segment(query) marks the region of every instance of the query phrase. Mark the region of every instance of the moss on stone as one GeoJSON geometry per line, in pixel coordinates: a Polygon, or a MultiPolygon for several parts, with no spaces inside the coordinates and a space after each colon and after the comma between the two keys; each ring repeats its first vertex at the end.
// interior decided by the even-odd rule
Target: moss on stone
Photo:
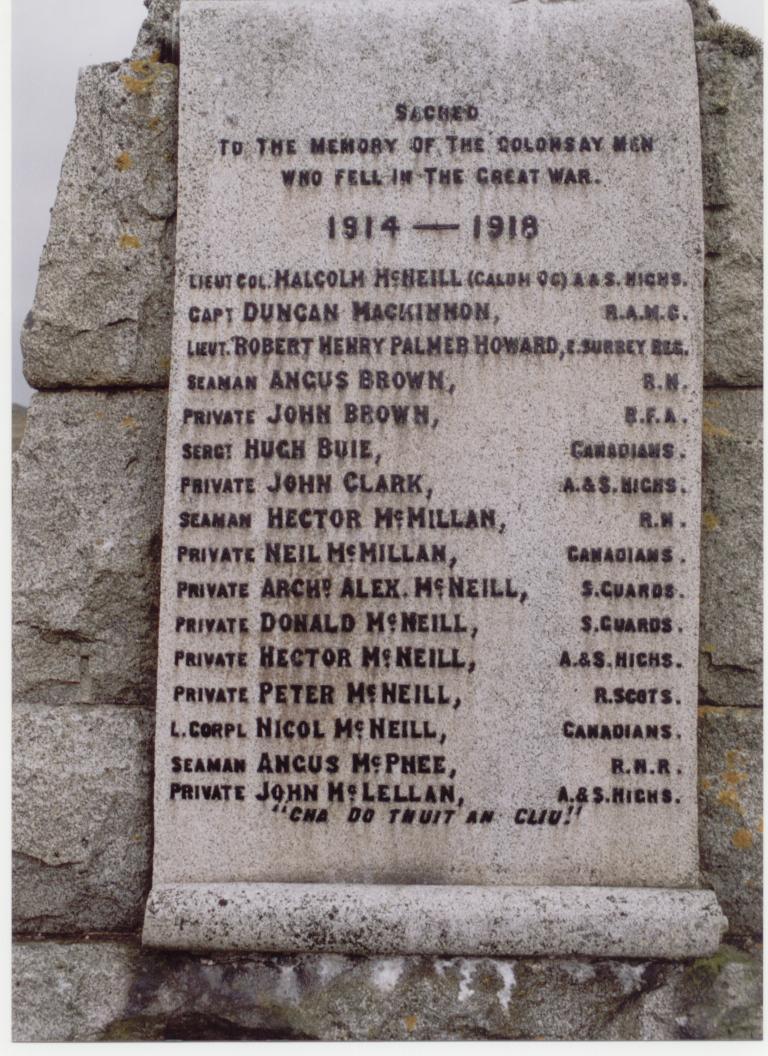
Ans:
{"type": "Polygon", "coordinates": [[[717,977],[726,966],[731,963],[752,964],[752,959],[749,955],[737,948],[729,945],[722,945],[715,954],[707,958],[699,958],[693,961],[691,967],[692,971],[713,979],[717,977]]]}

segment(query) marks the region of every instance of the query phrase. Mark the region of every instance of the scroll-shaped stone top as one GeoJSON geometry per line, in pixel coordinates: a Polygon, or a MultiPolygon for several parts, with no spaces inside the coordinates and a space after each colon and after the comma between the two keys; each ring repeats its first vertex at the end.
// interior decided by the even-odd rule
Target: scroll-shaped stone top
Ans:
{"type": "Polygon", "coordinates": [[[178,226],[174,339],[168,433],[157,715],[154,889],[149,940],[170,905],[203,906],[204,900],[173,895],[183,885],[325,885],[374,885],[386,902],[386,885],[684,887],[696,885],[696,686],[703,247],[697,89],[690,13],[683,2],[484,3],[189,0],[182,4],[178,226]]]}

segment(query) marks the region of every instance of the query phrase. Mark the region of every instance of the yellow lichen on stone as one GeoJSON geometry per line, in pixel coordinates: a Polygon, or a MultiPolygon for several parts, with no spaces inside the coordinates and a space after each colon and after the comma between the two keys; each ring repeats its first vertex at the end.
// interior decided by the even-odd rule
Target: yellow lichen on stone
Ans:
{"type": "MultiPolygon", "coordinates": [[[[706,715],[716,715],[720,718],[721,709],[712,705],[700,705],[697,709],[698,716],[702,717],[706,715]]],[[[713,653],[712,647],[704,646],[706,647],[702,647],[702,651],[709,655],[713,653]]]]}
{"type": "Polygon", "coordinates": [[[123,151],[115,160],[115,166],[120,171],[125,171],[133,167],[133,161],[129,153],[123,151]]]}
{"type": "Polygon", "coordinates": [[[748,829],[740,828],[733,834],[732,841],[733,846],[739,849],[747,849],[753,845],[753,838],[751,833],[748,829]]]}
{"type": "Polygon", "coordinates": [[[709,531],[716,529],[719,525],[718,519],[714,514],[709,511],[704,511],[702,515],[702,523],[704,528],[709,531]]]}
{"type": "Polygon", "coordinates": [[[129,65],[133,73],[137,75],[124,74],[121,78],[126,89],[135,94],[145,94],[150,91],[159,73],[159,64],[154,57],[156,53],[149,59],[132,60],[129,65]]]}
{"type": "Polygon", "coordinates": [[[730,785],[738,785],[746,782],[748,776],[746,771],[740,768],[745,767],[745,758],[742,752],[732,749],[726,752],[726,769],[722,775],[723,782],[730,785]]]}
{"type": "Polygon", "coordinates": [[[123,75],[122,80],[125,87],[129,91],[135,94],[144,94],[149,91],[154,81],[154,78],[146,79],[135,78],[128,75],[123,75]]]}
{"type": "Polygon", "coordinates": [[[740,800],[735,790],[731,788],[725,788],[719,793],[717,799],[720,804],[733,810],[740,815],[743,816],[744,811],[740,800]]]}
{"type": "Polygon", "coordinates": [[[409,1033],[415,1029],[417,1022],[417,1017],[412,1014],[404,1017],[403,1021],[405,1025],[406,1029],[409,1033]]]}
{"type": "Polygon", "coordinates": [[[740,771],[725,771],[722,776],[723,780],[726,784],[737,785],[746,782],[747,778],[746,772],[740,771]]]}
{"type": "Polygon", "coordinates": [[[140,240],[134,235],[125,234],[120,237],[119,243],[122,249],[136,249],[140,247],[140,240]]]}
{"type": "Polygon", "coordinates": [[[139,425],[137,421],[132,415],[126,415],[121,421],[121,425],[127,428],[135,428],[139,425]]]}
{"type": "Polygon", "coordinates": [[[148,127],[153,130],[159,127],[161,122],[159,117],[156,116],[149,119],[148,123],[148,127]]]}
{"type": "Polygon", "coordinates": [[[733,436],[732,432],[724,427],[718,426],[716,425],[706,418],[704,418],[702,422],[702,429],[704,436],[711,437],[717,437],[728,438],[733,436]]]}

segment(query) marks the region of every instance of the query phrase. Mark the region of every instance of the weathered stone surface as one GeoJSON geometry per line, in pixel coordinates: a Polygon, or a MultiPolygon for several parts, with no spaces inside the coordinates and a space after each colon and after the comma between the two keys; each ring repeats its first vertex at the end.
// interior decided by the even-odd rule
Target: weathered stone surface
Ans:
{"type": "Polygon", "coordinates": [[[110,943],[67,944],[51,942],[14,944],[13,975],[14,1041],[47,1041],[98,1040],[111,1022],[120,1018],[129,1001],[132,979],[137,967],[138,955],[136,948],[110,943]]]}
{"type": "MultiPolygon", "coordinates": [[[[702,222],[694,49],[688,11],[674,0],[634,4],[532,5],[486,2],[478,12],[461,2],[386,0],[366,5],[210,2],[183,5],[181,19],[180,191],[174,338],[159,651],[154,884],[287,883],[286,920],[294,883],[409,885],[536,885],[688,887],[697,883],[695,752],[699,386],[702,222]],[[479,210],[508,208],[507,189],[483,185],[490,167],[510,163],[500,132],[521,125],[548,144],[546,129],[590,128],[598,131],[590,185],[543,180],[529,200],[538,217],[527,238],[505,231],[503,267],[536,270],[556,259],[570,277],[588,262],[593,270],[680,269],[690,280],[675,296],[687,307],[658,330],[692,349],[677,396],[674,428],[654,435],[688,448],[685,482],[675,499],[678,594],[650,610],[617,600],[610,614],[584,602],[581,569],[567,548],[648,546],[644,496],[619,495],[619,466],[606,455],[600,469],[616,471],[604,500],[574,483],[570,446],[600,435],[634,442],[623,407],[638,398],[638,377],[626,358],[602,363],[603,346],[580,355],[573,335],[604,333],[606,291],[568,278],[567,289],[485,288],[482,302],[461,302],[467,327],[454,336],[435,291],[426,293],[432,313],[377,283],[381,268],[452,268],[468,290],[491,259],[479,210]],[[263,754],[269,732],[254,733],[254,713],[222,700],[205,717],[243,722],[240,777],[229,786],[194,786],[170,774],[169,758],[180,751],[172,720],[187,721],[172,688],[180,681],[177,650],[199,648],[203,632],[208,651],[243,649],[237,676],[255,701],[267,667],[311,665],[334,696],[321,715],[326,724],[295,745],[291,773],[307,773],[304,753],[323,753],[299,798],[319,805],[305,816],[263,754]],[[320,542],[313,574],[329,577],[326,596],[260,601],[259,589],[276,571],[270,550],[279,531],[297,529],[273,465],[242,443],[242,421],[274,423],[269,436],[302,438],[306,469],[316,463],[315,430],[296,415],[303,395],[275,392],[272,333],[326,379],[324,432],[335,440],[375,438],[376,473],[325,476],[330,505],[355,502],[354,523],[338,508],[301,522],[320,542]],[[632,647],[665,624],[676,645],[666,683],[684,700],[665,748],[672,780],[649,782],[649,809],[629,809],[629,778],[613,793],[616,748],[609,732],[588,737],[579,724],[630,721],[634,711],[597,702],[594,671],[576,661],[588,644],[632,647]],[[430,598],[401,556],[384,556],[379,569],[423,623],[405,627],[400,605],[373,602],[370,590],[355,593],[322,541],[325,533],[352,554],[362,538],[386,550],[401,523],[403,540],[439,542],[472,583],[509,583],[509,593],[456,601],[437,587],[430,598]],[[220,364],[245,360],[258,388],[231,392],[229,406],[240,413],[214,435],[227,442],[227,471],[253,487],[228,499],[178,484],[193,468],[182,440],[198,439],[185,413],[211,417],[223,403],[218,389],[189,392],[189,350],[211,337],[223,338],[220,364]],[[364,319],[378,337],[372,361],[402,367],[425,352],[446,371],[446,389],[421,406],[440,423],[384,413],[373,432],[352,401],[375,399],[349,357],[343,387],[326,368],[364,319]],[[434,167],[415,158],[398,100],[438,96],[449,77],[456,99],[471,100],[488,153],[483,167],[437,192],[434,167]],[[387,165],[415,167],[375,193],[398,227],[347,239],[332,214],[361,208],[358,172],[317,153],[311,130],[341,128],[367,152],[372,129],[388,143],[387,165]],[[219,606],[178,591],[178,550],[194,517],[198,545],[220,546],[222,528],[256,546],[253,563],[241,571],[250,600],[219,606]],[[321,314],[272,329],[282,293],[255,293],[234,278],[244,263],[281,291],[280,275],[355,267],[367,290],[333,289],[337,345],[328,345],[321,314]],[[347,686],[365,678],[374,691],[362,713],[432,723],[441,754],[417,771],[394,744],[380,764],[360,761],[383,750],[382,734],[360,721],[361,732],[333,734],[333,723],[356,723],[362,712],[347,686]],[[385,679],[428,667],[452,707],[380,707],[385,679]],[[264,127],[293,144],[296,166],[316,165],[320,183],[307,194],[286,183],[286,160],[259,148],[264,127]],[[648,128],[663,146],[638,163],[632,152],[612,148],[611,129],[648,128]],[[519,325],[548,336],[549,355],[503,342],[519,325]],[[228,124],[245,144],[243,158],[209,146],[228,124]],[[492,509],[493,530],[473,530],[458,512],[492,509]],[[188,280],[205,273],[234,277],[227,293],[188,280]],[[412,504],[429,503],[430,525],[407,524],[412,504]],[[403,805],[450,805],[450,813],[406,813],[403,805]],[[386,493],[393,519],[387,527],[376,503],[386,493]],[[230,336],[222,303],[244,336],[230,336]],[[596,68],[606,71],[596,92],[589,78],[596,68]],[[610,805],[585,798],[594,785],[610,805]],[[446,637],[445,614],[460,622],[446,637]],[[357,802],[371,808],[359,825],[357,802]],[[291,77],[273,77],[288,62],[291,77]]],[[[505,952],[516,947],[504,934],[490,952],[485,933],[454,927],[440,953],[505,952]]],[[[281,719],[303,714],[272,697],[258,713],[281,719]]],[[[621,332],[645,343],[649,329],[626,319],[621,332]]],[[[385,918],[394,929],[420,916],[416,894],[412,912],[385,918]]],[[[452,164],[449,141],[438,135],[440,165],[452,164]]],[[[469,897],[452,905],[477,920],[469,897]]],[[[186,926],[179,942],[198,937],[186,926]]],[[[393,890],[392,907],[408,903],[393,890]]]]}
{"type": "Polygon", "coordinates": [[[700,711],[699,758],[700,848],[703,885],[714,889],[729,920],[729,933],[762,933],[762,865],[763,843],[762,788],[762,711],[758,709],[702,707],[700,711]]]}
{"type": "MultiPolygon", "coordinates": [[[[180,0],[143,0],[148,10],[147,16],[141,28],[134,53],[134,57],[145,56],[158,49],[165,53],[176,53],[178,49],[178,17],[180,0]]],[[[698,31],[716,24],[719,17],[714,6],[706,0],[687,0],[692,12],[694,25],[698,31]]]]}
{"type": "Polygon", "coordinates": [[[34,396],[23,441],[15,457],[14,518],[14,661],[15,699],[39,703],[151,703],[155,692],[156,635],[165,422],[165,393],[137,390],[130,393],[74,392],[34,396]]]}
{"type": "Polygon", "coordinates": [[[676,1028],[679,1039],[762,1039],[762,946],[749,944],[746,948],[724,945],[713,957],[699,959],[688,965],[677,966],[673,974],[673,986],[659,990],[643,1003],[642,1023],[650,1036],[654,1028],[658,1031],[676,1028]]]}
{"type": "Polygon", "coordinates": [[[762,41],[754,36],[750,31],[739,25],[720,19],[714,8],[710,8],[710,18],[700,16],[702,6],[699,0],[687,0],[692,8],[695,31],[695,37],[697,41],[713,41],[726,48],[735,55],[745,57],[760,54],[762,50],[762,41]]]}
{"type": "Polygon", "coordinates": [[[673,959],[712,954],[720,943],[727,923],[711,891],[677,889],[558,886],[499,886],[335,884],[158,884],[155,877],[145,916],[143,943],[169,949],[356,953],[402,955],[422,953],[448,957],[456,954],[649,957],[673,959]]]}
{"type": "Polygon", "coordinates": [[[708,384],[757,385],[762,384],[762,50],[744,33],[743,38],[717,23],[697,43],[697,58],[699,70],[706,255],[705,292],[705,379],[708,384]]]}
{"type": "Polygon", "coordinates": [[[695,29],[701,29],[714,23],[718,18],[716,7],[707,0],[687,0],[692,12],[695,29]]]}
{"type": "Polygon", "coordinates": [[[525,1039],[576,1040],[756,1038],[760,1036],[760,956],[723,946],[713,958],[680,965],[659,962],[462,958],[443,960],[415,957],[366,959],[334,955],[258,956],[157,954],[119,943],[88,944],[28,943],[14,947],[15,1040],[328,1040],[525,1039]]]}
{"type": "Polygon", "coordinates": [[[44,247],[34,305],[25,322],[22,338],[26,378],[33,387],[163,385],[167,382],[171,334],[173,261],[175,236],[177,67],[154,57],[85,68],[78,81],[76,126],[64,161],[47,241],[44,247]]]}
{"type": "Polygon", "coordinates": [[[136,927],[148,885],[151,854],[151,762],[152,712],[143,708],[16,705],[13,718],[14,782],[13,817],[14,880],[14,928],[21,933],[82,933],[92,930],[126,930],[136,927]]]}
{"type": "Polygon", "coordinates": [[[27,408],[19,404],[12,403],[12,452],[17,451],[23,437],[26,420],[27,408]]]}
{"type": "Polygon", "coordinates": [[[721,389],[707,392],[703,412],[703,460],[700,640],[700,702],[739,706],[760,704],[762,691],[762,582],[761,578],[762,518],[762,391],[721,389]]]}
{"type": "MultiPolygon", "coordinates": [[[[144,0],[144,5],[149,11],[141,27],[133,53],[133,59],[148,57],[156,51],[160,53],[160,59],[178,62],[178,21],[180,0],[144,0]]],[[[702,0],[693,0],[698,3],[702,0]]]]}

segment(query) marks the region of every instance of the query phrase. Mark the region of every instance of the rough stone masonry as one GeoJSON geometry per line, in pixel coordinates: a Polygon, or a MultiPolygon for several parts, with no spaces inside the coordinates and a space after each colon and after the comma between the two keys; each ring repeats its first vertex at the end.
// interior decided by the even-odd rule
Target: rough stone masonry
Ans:
{"type": "Polygon", "coordinates": [[[77,125],[64,164],[36,296],[22,336],[27,378],[38,390],[14,469],[14,995],[16,1040],[203,1039],[593,1038],[599,1039],[759,1037],[760,1028],[760,868],[762,837],[760,770],[760,463],[761,377],[760,48],[747,35],[723,25],[704,3],[692,3],[700,84],[706,238],[704,455],[699,736],[700,867],[702,886],[714,888],[731,927],[715,957],[678,962],[598,959],[370,957],[327,955],[162,954],[141,949],[138,936],[151,870],[151,770],[163,460],[175,230],[177,36],[175,3],[153,0],[131,61],[90,68],[80,76],[77,125]]]}

